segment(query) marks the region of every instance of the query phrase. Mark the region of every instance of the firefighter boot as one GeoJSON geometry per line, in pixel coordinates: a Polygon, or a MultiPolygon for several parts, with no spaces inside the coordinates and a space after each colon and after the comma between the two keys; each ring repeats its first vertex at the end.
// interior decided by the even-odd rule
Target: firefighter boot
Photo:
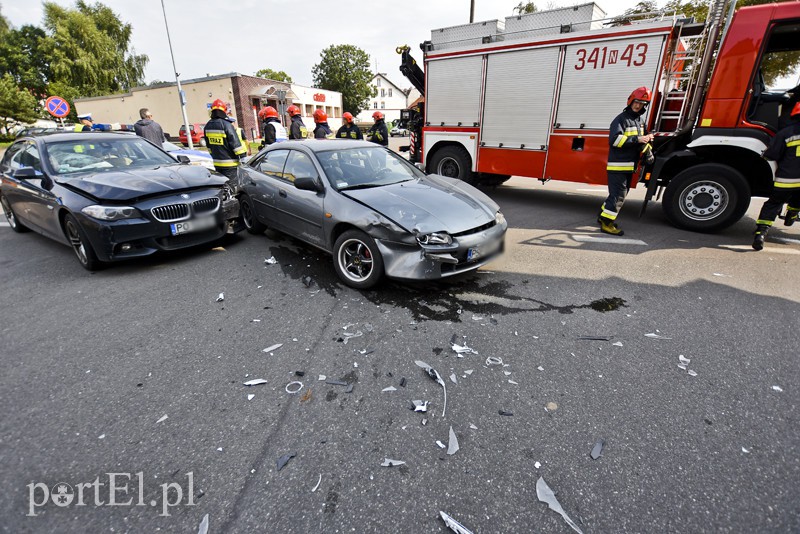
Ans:
{"type": "Polygon", "coordinates": [[[798,214],[800,214],[800,208],[787,207],[786,213],[784,217],[784,226],[792,226],[798,219],[798,214]]]}
{"type": "Polygon", "coordinates": [[[752,245],[753,249],[759,251],[764,248],[764,244],[767,234],[769,227],[766,225],[758,225],[754,234],[754,239],[752,245]]]}
{"type": "Polygon", "coordinates": [[[601,217],[600,220],[600,228],[603,233],[612,234],[610,235],[620,236],[624,235],[624,231],[617,226],[615,222],[601,217]]]}

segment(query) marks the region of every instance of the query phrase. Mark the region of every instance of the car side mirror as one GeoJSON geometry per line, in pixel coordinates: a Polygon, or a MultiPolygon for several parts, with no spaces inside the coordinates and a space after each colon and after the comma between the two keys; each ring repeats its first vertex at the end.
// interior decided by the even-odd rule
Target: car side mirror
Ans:
{"type": "Polygon", "coordinates": [[[190,160],[188,156],[184,155],[177,155],[177,160],[182,164],[186,165],[190,164],[190,160]]]}
{"type": "Polygon", "coordinates": [[[37,178],[36,172],[33,167],[23,167],[14,171],[13,177],[17,179],[27,180],[37,178]]]}
{"type": "Polygon", "coordinates": [[[322,192],[322,187],[316,178],[310,177],[295,177],[294,184],[297,189],[318,192],[322,192]]]}

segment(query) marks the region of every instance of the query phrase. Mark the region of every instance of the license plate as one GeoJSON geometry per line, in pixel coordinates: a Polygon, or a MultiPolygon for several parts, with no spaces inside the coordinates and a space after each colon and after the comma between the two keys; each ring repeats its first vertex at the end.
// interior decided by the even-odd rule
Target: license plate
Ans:
{"type": "Polygon", "coordinates": [[[491,243],[484,244],[479,247],[473,247],[468,249],[467,254],[467,262],[472,262],[476,261],[481,258],[488,256],[494,253],[499,249],[501,245],[501,240],[496,241],[491,243]]]}
{"type": "Polygon", "coordinates": [[[207,230],[215,227],[217,223],[215,217],[207,217],[170,224],[171,232],[173,236],[193,232],[207,230]]]}

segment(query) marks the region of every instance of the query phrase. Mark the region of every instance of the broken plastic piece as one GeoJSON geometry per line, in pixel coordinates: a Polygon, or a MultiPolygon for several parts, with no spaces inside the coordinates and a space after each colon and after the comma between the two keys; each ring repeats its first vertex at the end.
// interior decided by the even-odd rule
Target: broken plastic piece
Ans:
{"type": "Polygon", "coordinates": [[[348,332],[343,332],[342,337],[343,335],[343,344],[347,344],[350,339],[363,336],[363,332],[362,331],[358,331],[354,333],[348,332]]]}
{"type": "Polygon", "coordinates": [[[450,375],[450,379],[453,383],[457,384],[457,378],[455,374],[456,373],[454,373],[450,375]]]}
{"type": "Polygon", "coordinates": [[[156,422],[159,423],[160,423],[168,419],[168,415],[166,414],[165,414],[156,422]]]}
{"type": "Polygon", "coordinates": [[[304,386],[302,382],[297,381],[293,381],[286,385],[285,390],[287,393],[291,394],[295,394],[299,392],[304,386]]]}
{"type": "Polygon", "coordinates": [[[470,428],[476,430],[479,428],[473,424],[470,424],[470,428]]]}
{"type": "Polygon", "coordinates": [[[540,371],[544,371],[544,368],[542,366],[538,366],[537,369],[540,371]]]}
{"type": "Polygon", "coordinates": [[[403,461],[395,460],[387,458],[386,457],[384,461],[381,465],[381,466],[386,467],[391,467],[405,464],[407,462],[403,461]]]}
{"type": "Polygon", "coordinates": [[[247,397],[248,401],[250,401],[256,396],[253,394],[248,394],[247,397]]]}
{"type": "Polygon", "coordinates": [[[577,340],[588,340],[605,341],[609,341],[613,338],[612,337],[604,336],[578,336],[577,340]]]}
{"type": "Polygon", "coordinates": [[[450,426],[449,435],[449,439],[447,451],[447,455],[453,455],[460,449],[457,438],[452,426],[450,426]]]}
{"type": "Polygon", "coordinates": [[[396,388],[392,387],[394,386],[390,386],[388,387],[383,389],[382,392],[389,392],[396,391],[396,388]]]}
{"type": "Polygon", "coordinates": [[[271,352],[279,348],[284,344],[280,343],[277,343],[279,344],[275,344],[262,350],[262,352],[267,353],[271,352]]]}
{"type": "Polygon", "coordinates": [[[683,370],[687,370],[686,364],[678,363],[680,364],[677,364],[678,367],[683,370]]]}
{"type": "Polygon", "coordinates": [[[623,343],[621,342],[616,342],[611,345],[616,346],[622,347],[623,345],[623,343]]]}
{"type": "Polygon", "coordinates": [[[749,450],[744,447],[741,448],[742,452],[747,454],[750,453],[750,450],[749,450]]]}
{"type": "Polygon", "coordinates": [[[679,360],[681,363],[682,364],[687,365],[689,364],[691,360],[687,358],[682,355],[679,355],[679,360]]]}
{"type": "Polygon", "coordinates": [[[224,293],[220,293],[217,298],[216,301],[216,302],[220,302],[224,301],[224,293]]]}
{"type": "Polygon", "coordinates": [[[267,381],[263,379],[255,379],[244,383],[245,386],[253,386],[258,385],[267,384],[267,381]]]}
{"type": "Polygon", "coordinates": [[[541,463],[537,461],[537,462],[534,463],[534,467],[537,469],[539,469],[541,467],[541,463]]]}
{"type": "Polygon", "coordinates": [[[209,525],[209,514],[205,514],[199,526],[198,533],[199,534],[206,534],[208,533],[209,525]]]}
{"type": "Polygon", "coordinates": [[[698,373],[693,370],[688,370],[687,373],[691,376],[696,377],[698,373]]]}
{"type": "Polygon", "coordinates": [[[518,384],[517,382],[512,380],[508,380],[508,383],[515,385],[519,385],[518,384]]]}
{"type": "Polygon", "coordinates": [[[554,493],[541,476],[537,481],[536,487],[538,499],[548,505],[550,509],[560,514],[568,525],[576,532],[580,534],[583,534],[581,530],[571,519],[566,513],[556,498],[554,493]]]}
{"type": "Polygon", "coordinates": [[[319,474],[319,478],[317,483],[315,486],[311,491],[311,492],[315,492],[319,487],[321,482],[322,476],[323,475],[319,474]]]}
{"type": "Polygon", "coordinates": [[[414,400],[412,402],[413,404],[413,408],[412,408],[414,412],[419,412],[423,413],[427,412],[428,405],[428,401],[418,400],[414,400]]]}
{"type": "Polygon", "coordinates": [[[366,349],[359,350],[359,353],[363,355],[367,355],[373,353],[374,351],[374,349],[370,348],[366,349]]]}
{"type": "Polygon", "coordinates": [[[405,387],[406,385],[406,378],[404,377],[402,377],[399,383],[399,384],[401,387],[405,387]]]}
{"type": "Polygon", "coordinates": [[[428,364],[422,361],[415,361],[416,365],[424,369],[430,378],[434,380],[442,386],[444,391],[444,402],[443,406],[442,417],[445,417],[447,401],[446,386],[444,381],[436,370],[434,369],[428,364]]]}
{"type": "Polygon", "coordinates": [[[421,423],[424,427],[426,425],[428,420],[426,419],[428,418],[423,418],[421,422],[421,423]]]}
{"type": "Polygon", "coordinates": [[[274,256],[269,257],[271,258],[265,258],[264,263],[266,264],[273,265],[278,263],[274,256]]]}
{"type": "Polygon", "coordinates": [[[659,339],[670,340],[671,338],[659,335],[660,334],[653,333],[644,334],[646,335],[644,336],[647,337],[655,339],[659,339]]]}
{"type": "Polygon", "coordinates": [[[444,449],[447,447],[441,441],[437,440],[436,443],[440,448],[444,449]]]}
{"type": "Polygon", "coordinates": [[[509,371],[504,371],[505,376],[510,376],[512,373],[509,371]]]}
{"type": "Polygon", "coordinates": [[[474,371],[470,369],[471,370],[467,370],[463,372],[467,375],[471,375],[474,371]]]}
{"type": "Polygon", "coordinates": [[[463,346],[453,343],[451,349],[459,355],[466,354],[478,354],[478,352],[471,348],[466,345],[466,342],[463,346]]]}
{"type": "Polygon", "coordinates": [[[322,374],[318,375],[318,381],[325,381],[327,379],[326,375],[320,375],[322,374]]]}
{"type": "Polygon", "coordinates": [[[780,386],[776,385],[773,385],[772,388],[774,391],[779,392],[783,392],[783,390],[780,386]]]}
{"type": "Polygon", "coordinates": [[[276,465],[277,471],[279,471],[288,463],[290,459],[296,456],[296,453],[293,452],[282,456],[277,460],[276,465]]]}
{"type": "Polygon", "coordinates": [[[354,389],[354,385],[353,384],[349,384],[345,390],[345,393],[352,393],[353,389],[354,389]]]}
{"type": "Polygon", "coordinates": [[[448,528],[457,534],[474,534],[470,530],[465,527],[460,523],[444,512],[440,510],[440,515],[443,520],[448,528]]]}
{"type": "Polygon", "coordinates": [[[487,366],[498,365],[503,365],[503,362],[501,358],[497,357],[490,357],[492,356],[488,357],[487,358],[485,362],[487,366]]]}
{"type": "Polygon", "coordinates": [[[305,372],[303,371],[295,371],[295,375],[299,377],[303,377],[305,374],[305,372]]]}
{"type": "Polygon", "coordinates": [[[499,415],[504,416],[511,416],[515,415],[511,412],[508,412],[503,410],[499,410],[499,415]]]}
{"type": "Polygon", "coordinates": [[[604,440],[600,439],[595,444],[591,451],[591,455],[592,459],[597,460],[600,456],[601,458],[604,445],[604,440]]]}

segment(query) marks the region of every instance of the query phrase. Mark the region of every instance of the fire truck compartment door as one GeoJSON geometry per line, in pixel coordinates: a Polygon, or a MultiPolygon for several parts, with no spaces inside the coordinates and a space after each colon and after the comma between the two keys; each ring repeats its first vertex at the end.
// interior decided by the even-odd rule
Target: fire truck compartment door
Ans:
{"type": "Polygon", "coordinates": [[[551,122],[553,99],[557,77],[559,50],[557,46],[539,49],[497,53],[488,56],[485,91],[485,106],[482,127],[481,141],[485,147],[523,148],[540,150],[547,145],[551,122]]]}
{"type": "Polygon", "coordinates": [[[664,47],[665,35],[644,35],[635,37],[578,44],[567,46],[556,121],[560,129],[575,129],[582,128],[607,130],[611,122],[626,106],[628,97],[635,88],[643,86],[653,89],[657,84],[657,77],[664,47]]]}
{"type": "Polygon", "coordinates": [[[433,126],[458,126],[460,122],[462,126],[472,127],[478,123],[480,119],[481,80],[483,67],[483,58],[479,56],[471,56],[427,61],[427,67],[426,122],[433,126]]]}

